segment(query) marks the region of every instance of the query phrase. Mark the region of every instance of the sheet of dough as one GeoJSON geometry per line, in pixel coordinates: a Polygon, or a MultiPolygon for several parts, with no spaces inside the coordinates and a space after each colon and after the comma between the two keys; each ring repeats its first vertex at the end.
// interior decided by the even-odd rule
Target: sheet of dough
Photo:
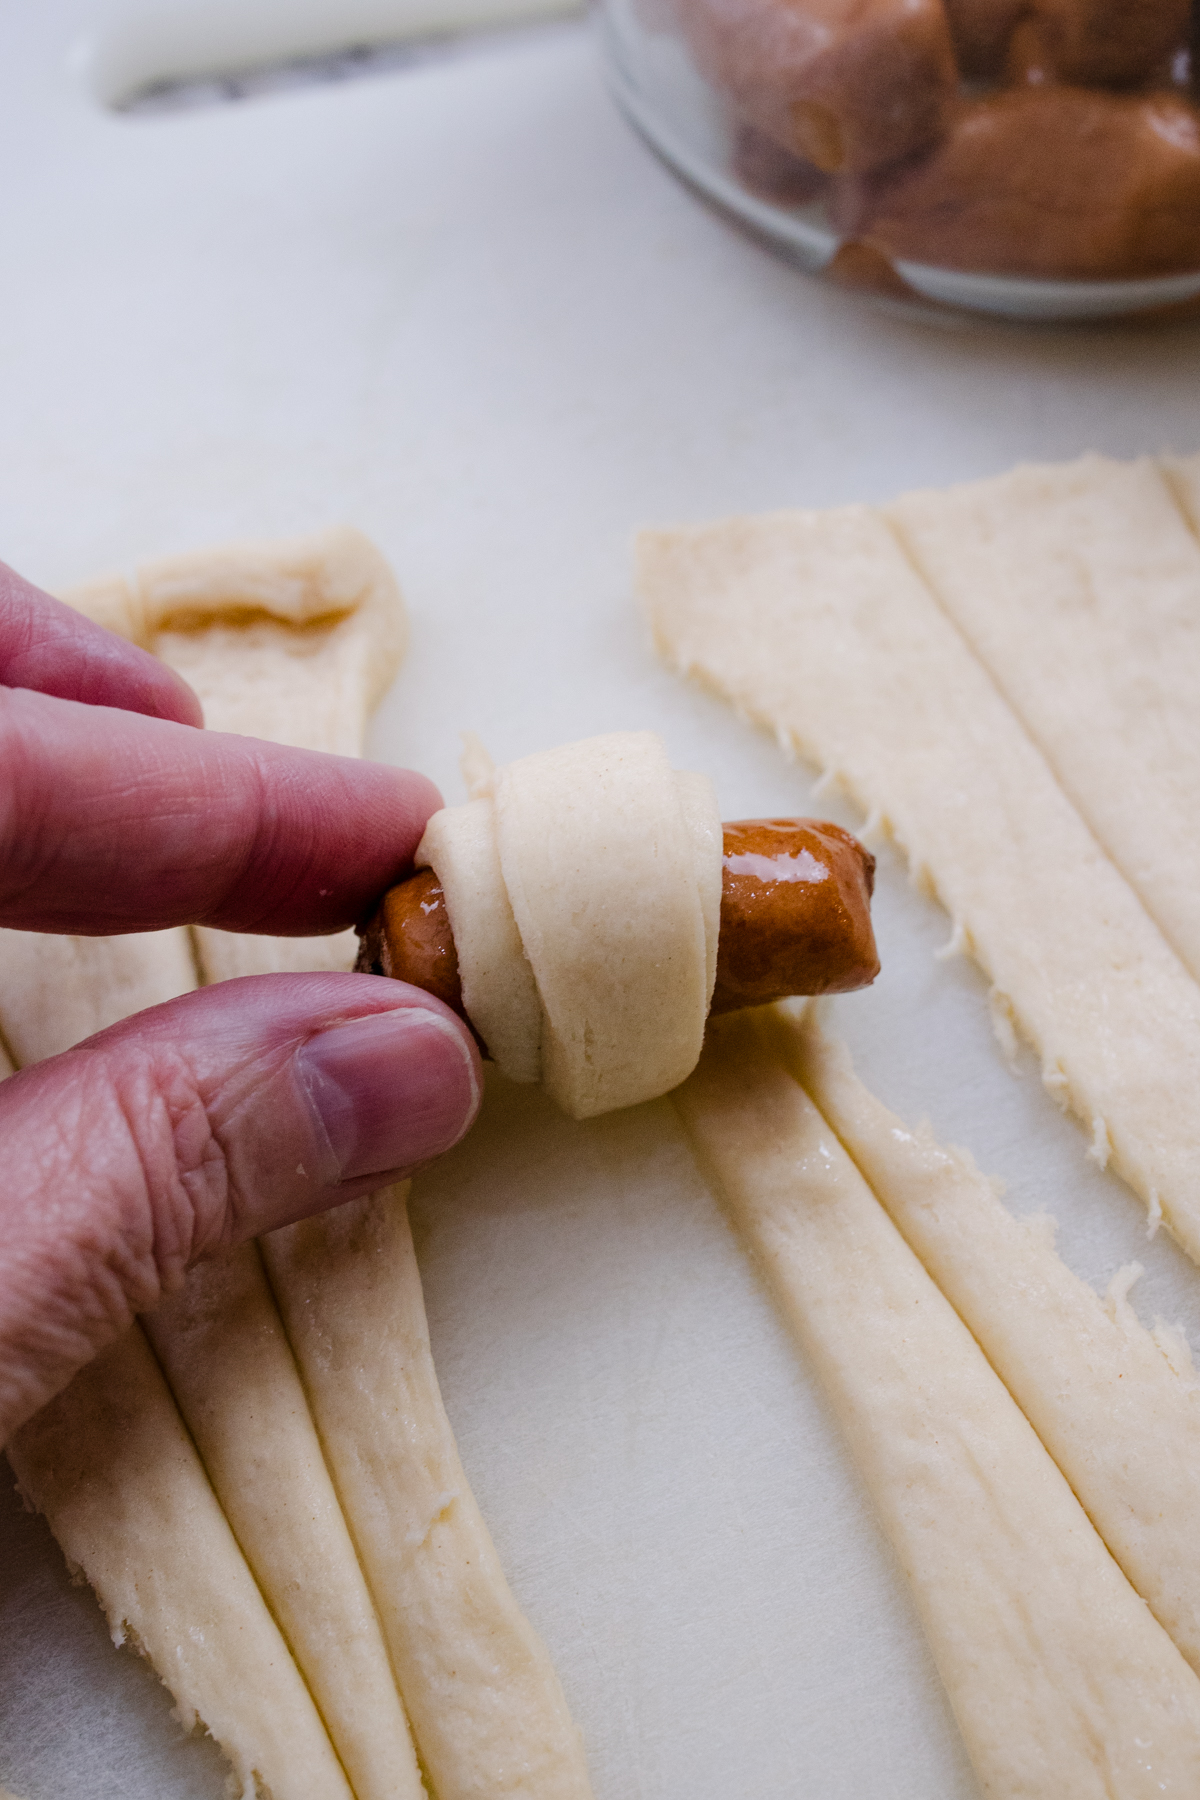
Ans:
{"type": "Polygon", "coordinates": [[[263,1238],[264,1257],[303,1374],[325,1448],[377,1602],[421,1754],[438,1800],[586,1800],[590,1793],[581,1744],[547,1653],[512,1596],[461,1465],[437,1384],[402,1185],[263,1238]]]}
{"type": "Polygon", "coordinates": [[[779,1060],[769,1021],[744,1013],[713,1021],[698,1071],[672,1097],[686,1128],[832,1400],[916,1599],[934,1656],[985,1794],[1029,1800],[1135,1800],[1200,1793],[1200,1682],[1115,1564],[1058,1470],[965,1327],[899,1235],[822,1117],[779,1060]]]}
{"type": "Polygon", "coordinates": [[[1159,467],[1150,458],[1124,464],[1093,455],[1069,464],[1019,468],[998,478],[944,491],[907,494],[882,510],[933,593],[967,639],[1043,752],[1067,794],[1194,976],[1200,977],[1200,845],[1195,828],[1200,791],[1200,550],[1159,467]]]}
{"type": "Polygon", "coordinates": [[[201,1719],[230,1759],[244,1800],[255,1800],[261,1784],[277,1800],[352,1800],[351,1792],[307,1689],[245,1563],[145,1339],[136,1325],[76,1377],[70,1388],[23,1426],[6,1448],[23,1495],[46,1517],[72,1568],[82,1569],[96,1591],[118,1645],[128,1638],[145,1652],[175,1697],[185,1728],[201,1719]]]}
{"type": "Polygon", "coordinates": [[[1056,1255],[1050,1219],[1016,1219],[966,1153],[938,1145],[926,1124],[911,1131],[873,1096],[855,1076],[847,1050],[806,1021],[788,1063],[840,1139],[901,1234],[970,1330],[1066,1477],[1110,1551],[1194,1669],[1200,1672],[1200,1392],[1185,1341],[1161,1328],[1159,1341],[1143,1328],[1117,1285],[1107,1304],[1056,1255]]]}
{"type": "Polygon", "coordinates": [[[147,1331],[235,1535],[320,1708],[357,1800],[420,1800],[424,1793],[412,1740],[375,1610],[325,1462],[298,1372],[254,1244],[248,1244],[228,1258],[195,1266],[181,1291],[145,1320],[147,1331]]]}
{"type": "Polygon", "coordinates": [[[786,513],[677,532],[643,535],[640,582],[660,651],[682,671],[698,675],[741,710],[833,774],[872,819],[886,825],[953,917],[956,941],[972,952],[993,982],[993,1015],[1003,1042],[1015,1023],[1040,1052],[1045,1082],[1090,1128],[1098,1161],[1108,1160],[1200,1262],[1200,1142],[1194,1100],[1200,1089],[1200,990],[1087,828],[983,668],[914,572],[885,522],[865,507],[786,513]]]}

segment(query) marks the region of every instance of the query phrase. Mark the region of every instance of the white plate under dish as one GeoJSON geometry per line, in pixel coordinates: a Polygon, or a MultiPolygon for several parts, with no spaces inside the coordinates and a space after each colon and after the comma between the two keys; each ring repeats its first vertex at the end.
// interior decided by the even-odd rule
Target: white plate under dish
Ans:
{"type": "MultiPolygon", "coordinates": [[[[0,157],[5,281],[0,352],[0,553],[46,585],[233,536],[284,534],[345,517],[369,531],[397,566],[412,608],[412,650],[374,728],[374,754],[423,768],[458,798],[459,732],[473,728],[500,759],[596,731],[647,726],[663,731],[675,764],[711,773],[727,817],[827,807],[767,739],[655,665],[630,589],[634,528],[784,505],[827,505],[992,473],[1022,458],[1200,448],[1200,337],[1179,326],[1148,333],[934,332],[795,275],[698,206],[638,143],[611,104],[590,30],[571,25],[386,77],[151,119],[107,113],[73,73],[71,43],[103,23],[101,0],[45,0],[0,22],[0,157]]],[[[819,1393],[684,1151],[666,1103],[578,1128],[518,1095],[423,1183],[414,1209],[438,1366],[468,1471],[521,1601],[550,1645],[587,1745],[599,1800],[979,1800],[912,1608],[819,1393]]],[[[934,960],[949,925],[885,856],[876,912],[886,971],[875,989],[836,1007],[868,1081],[910,1119],[924,1113],[1007,1183],[1015,1207],[1057,1211],[1068,1260],[1099,1284],[1136,1256],[1149,1271],[1132,1302],[1200,1328],[1197,1277],[1114,1181],[1086,1162],[1084,1135],[1054,1110],[1029,1065],[1014,1078],[992,1043],[981,983],[967,963],[934,960]]],[[[209,1745],[181,1740],[164,1693],[128,1650],[112,1651],[89,1594],[71,1587],[54,1546],[9,1496],[0,1507],[0,1782],[27,1800],[220,1800],[224,1774],[209,1745]]]]}

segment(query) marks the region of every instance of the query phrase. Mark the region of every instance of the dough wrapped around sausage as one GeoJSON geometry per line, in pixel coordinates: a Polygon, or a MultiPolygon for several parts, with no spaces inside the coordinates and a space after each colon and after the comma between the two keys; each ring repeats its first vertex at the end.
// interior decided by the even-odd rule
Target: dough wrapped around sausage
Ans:
{"type": "Polygon", "coordinates": [[[659,1096],[683,1081],[698,1059],[715,978],[722,880],[722,830],[712,786],[703,777],[672,772],[662,742],[652,733],[615,733],[523,758],[488,777],[489,793],[432,817],[417,855],[418,865],[432,867],[442,886],[457,949],[465,1007],[503,1073],[518,1081],[541,1082],[565,1112],[582,1119],[659,1096]]]}

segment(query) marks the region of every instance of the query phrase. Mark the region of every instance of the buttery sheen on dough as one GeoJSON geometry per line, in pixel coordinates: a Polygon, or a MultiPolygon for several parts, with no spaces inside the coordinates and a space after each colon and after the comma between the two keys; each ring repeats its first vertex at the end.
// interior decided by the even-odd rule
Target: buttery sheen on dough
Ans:
{"type": "Polygon", "coordinates": [[[490,793],[433,816],[418,852],[417,863],[432,867],[441,882],[458,952],[465,1007],[502,1071],[515,1080],[538,1080],[568,1115],[583,1119],[660,1096],[685,1079],[699,1057],[715,974],[721,886],[721,825],[712,786],[702,776],[672,772],[659,737],[642,732],[607,734],[525,757],[493,773],[490,793]]]}

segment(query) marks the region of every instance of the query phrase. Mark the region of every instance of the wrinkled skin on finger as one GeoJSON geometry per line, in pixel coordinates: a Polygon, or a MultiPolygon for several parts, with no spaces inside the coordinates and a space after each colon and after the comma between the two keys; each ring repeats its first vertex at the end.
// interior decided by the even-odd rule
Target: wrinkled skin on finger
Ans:
{"type": "Polygon", "coordinates": [[[419,990],[365,975],[258,976],[221,984],[146,1011],[0,1084],[0,1134],[6,1146],[5,1182],[0,1197],[0,1441],[62,1386],[76,1369],[181,1281],[189,1262],[383,1185],[445,1149],[469,1128],[482,1088],[478,1053],[465,1025],[419,990]]]}

